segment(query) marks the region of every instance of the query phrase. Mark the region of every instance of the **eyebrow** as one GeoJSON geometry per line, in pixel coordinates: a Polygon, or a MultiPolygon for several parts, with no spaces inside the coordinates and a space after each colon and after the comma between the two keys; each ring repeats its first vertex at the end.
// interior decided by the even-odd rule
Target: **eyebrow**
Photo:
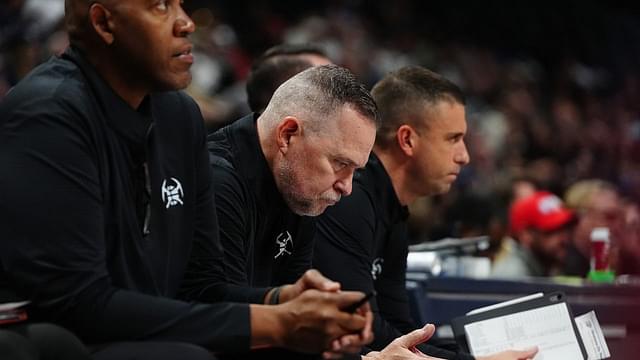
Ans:
{"type": "Polygon", "coordinates": [[[345,163],[349,165],[350,166],[357,168],[357,169],[364,168],[364,164],[363,166],[358,165],[357,163],[350,159],[343,156],[338,155],[334,155],[334,159],[345,163]]]}
{"type": "Polygon", "coordinates": [[[449,138],[454,137],[463,137],[467,134],[464,132],[450,132],[449,134],[448,132],[446,136],[449,138]]]}

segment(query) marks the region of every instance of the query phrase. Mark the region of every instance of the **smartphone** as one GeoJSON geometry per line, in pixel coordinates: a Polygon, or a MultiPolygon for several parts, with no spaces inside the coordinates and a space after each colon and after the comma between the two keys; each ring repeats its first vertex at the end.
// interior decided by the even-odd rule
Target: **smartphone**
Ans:
{"type": "Polygon", "coordinates": [[[343,309],[346,312],[353,313],[370,299],[374,296],[375,296],[377,291],[373,290],[367,294],[360,300],[350,305],[343,309]]]}

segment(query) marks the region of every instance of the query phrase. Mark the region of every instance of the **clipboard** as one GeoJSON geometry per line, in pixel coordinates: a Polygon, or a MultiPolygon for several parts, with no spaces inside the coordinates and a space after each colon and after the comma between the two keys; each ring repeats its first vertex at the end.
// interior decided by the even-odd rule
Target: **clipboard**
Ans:
{"type": "MultiPolygon", "coordinates": [[[[451,324],[456,342],[459,346],[467,352],[471,353],[467,337],[467,330],[471,326],[476,327],[484,322],[490,321],[495,324],[494,319],[499,319],[505,322],[521,314],[533,313],[543,311],[543,309],[557,309],[564,312],[562,307],[566,307],[574,338],[582,355],[582,360],[587,360],[587,353],[574,319],[574,316],[569,305],[566,301],[566,295],[561,292],[553,292],[540,297],[470,315],[463,316],[452,319],[451,324]]],[[[532,347],[538,344],[531,344],[532,347]]]]}

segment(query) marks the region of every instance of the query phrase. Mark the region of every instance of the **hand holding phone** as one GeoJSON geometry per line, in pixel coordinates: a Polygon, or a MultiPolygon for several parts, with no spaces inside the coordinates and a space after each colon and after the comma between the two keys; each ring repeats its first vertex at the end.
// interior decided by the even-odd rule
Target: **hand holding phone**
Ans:
{"type": "Polygon", "coordinates": [[[342,309],[346,312],[353,313],[370,299],[374,296],[375,296],[377,291],[373,290],[367,294],[360,300],[342,309]]]}

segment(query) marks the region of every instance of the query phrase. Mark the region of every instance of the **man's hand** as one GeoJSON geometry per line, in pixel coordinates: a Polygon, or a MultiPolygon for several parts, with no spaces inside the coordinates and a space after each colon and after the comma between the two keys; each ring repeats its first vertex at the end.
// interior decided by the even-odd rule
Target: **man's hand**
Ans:
{"type": "Polygon", "coordinates": [[[277,306],[282,329],[281,346],[295,351],[311,353],[320,353],[326,350],[336,353],[353,352],[358,352],[360,347],[372,341],[373,337],[371,332],[372,316],[369,306],[365,304],[355,313],[349,313],[341,310],[358,301],[365,295],[360,292],[331,292],[312,289],[303,292],[293,299],[277,306]]]}
{"type": "Polygon", "coordinates": [[[526,360],[533,359],[535,355],[539,352],[537,347],[533,347],[533,348],[520,351],[513,350],[509,350],[494,354],[480,357],[476,357],[477,360],[526,360]]]}
{"type": "MultiPolygon", "coordinates": [[[[305,272],[294,284],[281,286],[279,298],[279,303],[284,303],[295,298],[301,294],[306,290],[311,289],[316,289],[321,291],[336,292],[340,290],[340,283],[332,281],[325,277],[317,270],[312,269],[305,272]]],[[[269,303],[273,291],[267,295],[265,303],[269,303]]]]}
{"type": "Polygon", "coordinates": [[[333,341],[330,350],[323,353],[323,359],[341,359],[345,353],[349,353],[353,354],[360,353],[362,347],[372,342],[374,338],[374,335],[372,329],[373,313],[371,312],[369,303],[366,303],[356,310],[356,313],[360,314],[365,317],[367,322],[365,328],[358,334],[345,335],[333,341]]]}
{"type": "Polygon", "coordinates": [[[426,324],[423,328],[415,330],[394,340],[381,351],[377,352],[371,352],[364,356],[363,355],[363,360],[376,360],[395,359],[402,360],[427,359],[438,360],[439,358],[430,357],[424,354],[417,349],[416,346],[428,340],[432,336],[435,331],[435,327],[430,324],[426,324]]]}

